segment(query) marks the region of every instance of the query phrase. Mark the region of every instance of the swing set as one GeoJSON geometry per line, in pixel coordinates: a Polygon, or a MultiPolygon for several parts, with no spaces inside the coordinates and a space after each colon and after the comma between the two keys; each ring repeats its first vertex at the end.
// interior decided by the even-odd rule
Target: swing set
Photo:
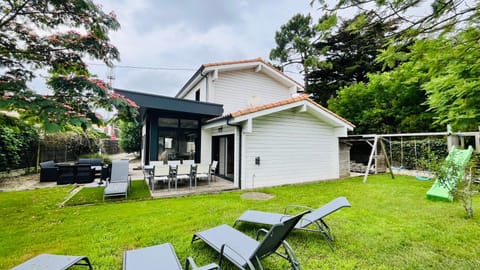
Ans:
{"type": "MultiPolygon", "coordinates": [[[[480,132],[459,132],[453,133],[448,125],[447,127],[447,132],[410,133],[396,134],[379,134],[357,135],[351,137],[361,137],[361,139],[371,146],[371,151],[369,157],[367,166],[364,174],[363,183],[366,183],[374,159],[378,157],[378,145],[380,145],[380,149],[385,159],[387,167],[391,175],[392,179],[394,179],[394,174],[392,169],[401,169],[406,168],[403,166],[404,158],[404,138],[413,138],[414,144],[415,167],[417,167],[418,160],[417,139],[422,138],[445,136],[447,137],[447,142],[448,152],[454,145],[465,148],[465,137],[475,137],[475,151],[480,154],[480,132]],[[400,138],[400,167],[395,167],[392,166],[393,159],[392,158],[392,138],[400,138]],[[389,141],[390,150],[390,155],[388,155],[385,146],[384,141],[389,141]]],[[[417,175],[417,180],[430,180],[425,177],[417,175]]],[[[374,172],[377,173],[377,166],[375,166],[374,172]]],[[[428,146],[430,148],[430,142],[428,146]]]]}

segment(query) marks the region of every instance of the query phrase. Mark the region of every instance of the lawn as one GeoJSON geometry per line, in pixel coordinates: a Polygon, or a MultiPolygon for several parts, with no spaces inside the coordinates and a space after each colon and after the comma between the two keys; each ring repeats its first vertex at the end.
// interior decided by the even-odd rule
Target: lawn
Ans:
{"type": "MultiPolygon", "coordinates": [[[[96,269],[121,269],[123,254],[126,250],[168,242],[172,243],[182,263],[187,256],[193,256],[200,265],[217,260],[218,256],[207,246],[200,242],[189,244],[193,233],[224,223],[231,224],[246,209],[280,211],[286,204],[301,204],[317,207],[339,196],[346,196],[352,205],[330,216],[326,220],[334,230],[336,251],[332,252],[320,235],[301,231],[293,233],[287,238],[305,269],[480,269],[480,197],[474,197],[474,209],[477,215],[472,219],[467,219],[460,203],[431,202],[425,198],[425,193],[433,183],[418,181],[411,177],[401,177],[391,180],[388,175],[370,176],[366,184],[362,184],[362,178],[352,178],[339,181],[323,182],[263,189],[261,191],[274,195],[273,199],[262,201],[243,199],[239,196],[246,191],[225,192],[220,194],[191,196],[179,198],[133,201],[92,205],[58,207],[68,194],[72,187],[60,187],[29,191],[0,193],[0,207],[2,215],[0,222],[0,269],[8,269],[40,253],[88,255],[96,269]]],[[[288,265],[276,257],[272,256],[263,261],[266,269],[287,269],[288,265]]],[[[259,227],[243,225],[238,228],[253,237],[259,227]]]]}

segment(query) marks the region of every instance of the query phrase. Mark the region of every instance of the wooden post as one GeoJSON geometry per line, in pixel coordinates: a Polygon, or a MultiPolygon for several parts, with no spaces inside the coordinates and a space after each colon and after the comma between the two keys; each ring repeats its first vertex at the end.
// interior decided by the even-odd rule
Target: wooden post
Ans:
{"type": "Polygon", "coordinates": [[[388,168],[390,172],[392,179],[394,179],[394,175],[392,170],[390,162],[386,154],[387,154],[386,151],[384,144],[382,139],[380,137],[380,141],[381,149],[385,158],[387,165],[388,168]]]}
{"type": "Polygon", "coordinates": [[[368,162],[364,177],[363,182],[364,183],[366,183],[368,177],[370,166],[371,166],[374,154],[375,154],[377,145],[378,137],[379,136],[375,135],[371,153],[369,158],[369,162],[368,162]]]}

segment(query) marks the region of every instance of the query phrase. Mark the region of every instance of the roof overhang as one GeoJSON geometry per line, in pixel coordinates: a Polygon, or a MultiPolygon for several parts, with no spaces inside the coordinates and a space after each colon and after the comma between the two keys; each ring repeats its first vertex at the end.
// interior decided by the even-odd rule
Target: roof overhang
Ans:
{"type": "Polygon", "coordinates": [[[257,111],[237,116],[229,115],[223,117],[210,120],[205,125],[201,126],[206,129],[219,127],[227,124],[232,124],[247,123],[247,126],[251,125],[251,121],[256,118],[279,112],[287,110],[292,110],[298,113],[308,113],[312,115],[333,128],[338,130],[337,134],[345,134],[341,136],[346,136],[347,131],[352,131],[354,127],[352,124],[341,119],[333,113],[315,105],[307,99],[275,107],[257,111]]]}
{"type": "Polygon", "coordinates": [[[216,117],[222,115],[223,111],[223,105],[211,103],[176,98],[146,93],[136,92],[128,90],[116,89],[114,91],[134,101],[140,108],[140,114],[143,115],[148,109],[167,111],[181,113],[195,114],[201,117],[216,117]]]}

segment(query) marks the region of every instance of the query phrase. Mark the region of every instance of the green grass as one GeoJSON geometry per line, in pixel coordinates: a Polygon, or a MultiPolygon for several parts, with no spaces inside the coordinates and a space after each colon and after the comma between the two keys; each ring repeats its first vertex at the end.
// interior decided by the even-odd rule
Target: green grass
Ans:
{"type": "MultiPolygon", "coordinates": [[[[8,269],[40,253],[88,255],[96,269],[121,269],[123,254],[126,250],[168,242],[173,244],[182,264],[187,256],[192,256],[201,264],[218,260],[218,255],[202,242],[189,244],[193,233],[224,223],[231,224],[246,209],[281,211],[286,204],[301,204],[317,207],[338,196],[346,196],[353,205],[329,216],[326,220],[334,230],[336,251],[332,252],[320,235],[301,231],[293,232],[288,238],[304,269],[480,269],[480,197],[474,197],[474,208],[478,214],[472,219],[466,219],[464,211],[459,202],[450,203],[429,201],[424,197],[432,182],[418,181],[411,177],[401,177],[391,180],[388,175],[370,176],[367,183],[363,184],[360,177],[339,181],[260,189],[276,197],[266,201],[247,200],[240,197],[245,191],[228,192],[212,195],[203,195],[166,199],[136,201],[58,208],[59,203],[65,199],[71,188],[61,187],[29,191],[0,193],[0,207],[2,215],[0,222],[0,269],[8,269]]],[[[265,269],[287,269],[287,265],[275,255],[263,260],[265,269]]],[[[253,237],[259,227],[243,225],[238,228],[253,237]]]]}
{"type": "MultiPolygon", "coordinates": [[[[95,188],[84,188],[81,190],[65,203],[65,206],[85,205],[94,204],[108,203],[114,201],[125,201],[125,197],[107,197],[103,202],[103,193],[104,187],[97,187],[95,188]]],[[[151,198],[148,186],[145,181],[132,181],[130,189],[126,200],[140,200],[147,199],[151,198]]]]}

